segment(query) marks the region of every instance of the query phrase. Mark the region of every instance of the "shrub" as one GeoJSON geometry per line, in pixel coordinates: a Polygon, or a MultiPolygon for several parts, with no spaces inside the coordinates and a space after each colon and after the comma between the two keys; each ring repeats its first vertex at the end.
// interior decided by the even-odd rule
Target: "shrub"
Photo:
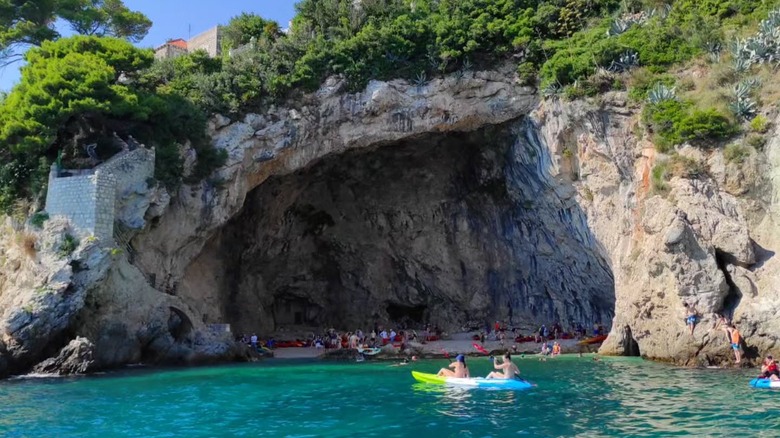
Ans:
{"type": "Polygon", "coordinates": [[[70,234],[65,234],[59,248],[58,253],[61,257],[65,258],[68,257],[78,248],[79,242],[75,237],[70,234]]]}
{"type": "Polygon", "coordinates": [[[750,151],[749,147],[738,143],[734,143],[727,145],[723,152],[725,160],[731,163],[740,164],[744,162],[750,155],[750,151]]]}
{"type": "Polygon", "coordinates": [[[641,68],[633,71],[630,77],[630,85],[628,97],[635,102],[643,102],[647,100],[649,91],[659,84],[663,85],[670,89],[674,88],[675,83],[675,79],[672,75],[666,74],[656,74],[645,68],[641,68]]]}
{"type": "Polygon", "coordinates": [[[769,128],[769,122],[767,118],[762,115],[758,115],[751,120],[750,125],[750,129],[754,132],[763,134],[767,132],[769,128]]]}
{"type": "Polygon", "coordinates": [[[727,118],[714,109],[702,110],[696,109],[689,113],[690,103],[673,100],[665,100],[655,104],[648,104],[643,111],[643,120],[651,129],[655,135],[656,144],[661,152],[666,152],[674,145],[689,141],[700,145],[707,146],[709,142],[729,138],[738,132],[738,127],[727,118]]]}
{"type": "Polygon", "coordinates": [[[708,109],[706,110],[694,110],[692,113],[681,120],[677,129],[679,138],[683,141],[697,142],[706,145],[709,141],[726,139],[739,132],[739,128],[727,118],[714,109],[708,109]]]}
{"type": "Polygon", "coordinates": [[[761,150],[766,142],[766,138],[764,136],[755,134],[750,134],[746,140],[747,145],[752,147],[757,150],[761,150]]]}
{"type": "Polygon", "coordinates": [[[654,166],[651,172],[651,185],[654,193],[660,194],[664,194],[668,193],[669,187],[667,183],[672,177],[691,179],[699,178],[706,174],[706,169],[702,162],[691,158],[674,153],[667,159],[658,161],[654,166]]]}
{"type": "Polygon", "coordinates": [[[49,215],[47,213],[43,212],[38,212],[34,214],[33,214],[30,219],[30,224],[37,228],[43,228],[43,224],[49,219],[49,215]]]}
{"type": "Polygon", "coordinates": [[[523,62],[518,65],[517,70],[518,77],[522,85],[532,86],[536,84],[537,79],[538,75],[538,71],[536,67],[533,63],[527,62],[523,62]]]}
{"type": "Polygon", "coordinates": [[[649,104],[645,106],[642,115],[642,119],[654,134],[656,147],[662,152],[668,151],[672,146],[681,142],[679,131],[679,127],[682,121],[687,115],[687,111],[690,104],[676,100],[664,100],[656,104],[649,104]]]}
{"type": "Polygon", "coordinates": [[[659,194],[664,194],[668,192],[669,188],[667,183],[668,161],[658,161],[654,166],[651,173],[651,186],[654,193],[659,194]]]}

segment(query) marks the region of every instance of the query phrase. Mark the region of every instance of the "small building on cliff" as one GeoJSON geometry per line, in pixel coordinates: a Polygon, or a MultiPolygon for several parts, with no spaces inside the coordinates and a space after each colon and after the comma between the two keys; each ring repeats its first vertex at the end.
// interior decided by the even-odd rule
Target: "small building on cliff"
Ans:
{"type": "Polygon", "coordinates": [[[187,40],[179,38],[170,40],[155,49],[155,59],[163,59],[174,58],[185,54],[194,52],[198,50],[203,50],[207,52],[209,56],[214,58],[221,56],[222,52],[221,48],[222,42],[222,26],[216,26],[187,40]]]}

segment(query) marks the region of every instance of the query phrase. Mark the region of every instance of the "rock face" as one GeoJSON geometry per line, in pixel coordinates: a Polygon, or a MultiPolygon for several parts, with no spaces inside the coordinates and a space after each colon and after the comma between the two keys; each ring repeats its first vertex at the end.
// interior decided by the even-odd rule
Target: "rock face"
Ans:
{"type": "Polygon", "coordinates": [[[43,230],[26,229],[6,222],[0,245],[3,273],[0,280],[0,376],[31,371],[62,374],[82,373],[142,361],[153,363],[195,363],[236,357],[238,350],[229,337],[210,332],[201,321],[182,310],[187,308],[181,301],[151,288],[139,270],[130,264],[122,251],[93,239],[84,239],[70,254],[62,253],[64,237],[73,233],[65,220],[53,219],[46,222],[43,230]],[[171,327],[171,320],[180,321],[171,327]]]}
{"type": "Polygon", "coordinates": [[[241,213],[224,226],[188,270],[178,293],[189,303],[206,296],[206,303],[219,303],[208,312],[220,311],[238,330],[270,332],[283,325],[370,327],[376,320],[418,326],[427,321],[449,330],[488,323],[500,317],[528,330],[542,323],[596,321],[611,322],[614,305],[613,279],[607,263],[586,226],[584,214],[572,200],[573,190],[556,192],[544,175],[538,172],[551,157],[533,136],[533,128],[522,120],[463,134],[430,134],[370,150],[362,150],[328,157],[291,175],[271,178],[250,194],[241,213]],[[224,277],[205,278],[212,271],[227,273],[224,277]]]}
{"type": "MultiPolygon", "coordinates": [[[[734,319],[745,336],[747,357],[777,350],[780,274],[773,248],[779,245],[780,135],[740,165],[727,162],[720,151],[680,150],[707,164],[710,176],[694,180],[673,177],[664,193],[653,192],[651,168],[664,158],[636,131],[637,113],[619,93],[603,97],[601,103],[538,101],[533,89],[518,86],[510,70],[436,79],[424,87],[398,82],[372,82],[363,93],[344,94],[342,81],[331,79],[320,91],[286,107],[246,116],[239,122],[216,116],[210,127],[215,146],[228,152],[228,163],[205,182],[172,193],[140,187],[130,193],[120,218],[128,228],[144,226],[116,242],[82,241],[72,255],[57,254],[69,225],[50,220],[41,232],[14,223],[0,240],[0,376],[33,370],[60,373],[88,372],[134,362],[198,363],[242,357],[229,335],[210,331],[208,323],[232,323],[234,332],[269,332],[289,327],[331,325],[346,330],[379,322],[399,324],[435,323],[447,329],[480,327],[494,319],[508,320],[526,330],[543,323],[612,325],[603,354],[634,354],[689,365],[724,362],[731,355],[722,331],[712,328],[718,313],[734,319]],[[702,317],[692,337],[684,323],[686,305],[693,305],[702,317]]],[[[186,167],[197,161],[193,150],[183,147],[186,167]]]]}
{"type": "MultiPolygon", "coordinates": [[[[545,142],[559,158],[553,172],[559,176],[576,175],[574,185],[590,229],[605,250],[615,278],[616,304],[612,332],[600,351],[607,354],[641,354],[645,357],[687,365],[705,365],[732,360],[726,336],[717,323],[720,315],[733,320],[746,338],[744,349],[748,357],[776,350],[777,335],[771,334],[777,317],[777,295],[773,288],[761,288],[762,283],[776,284],[777,274],[765,266],[775,263],[772,252],[764,249],[775,245],[772,235],[776,197],[764,197],[767,192],[775,193],[772,180],[766,181],[760,176],[763,171],[772,174],[751,159],[742,167],[718,168],[715,164],[724,162],[721,150],[704,155],[700,152],[683,148],[681,154],[700,154],[697,159],[710,161],[710,176],[694,179],[671,178],[667,193],[654,193],[651,182],[651,170],[656,163],[666,158],[656,154],[653,145],[636,136],[637,109],[627,108],[620,94],[605,97],[601,108],[581,102],[565,104],[556,101],[543,103],[531,117],[537,120],[545,142]],[[688,305],[693,305],[701,318],[692,336],[684,323],[688,305]],[[742,182],[738,188],[728,184],[736,180],[735,174],[741,175],[742,182]]],[[[776,154],[774,141],[765,149],[770,158],[776,154]]],[[[770,161],[767,167],[774,168],[779,163],[770,161]]]]}

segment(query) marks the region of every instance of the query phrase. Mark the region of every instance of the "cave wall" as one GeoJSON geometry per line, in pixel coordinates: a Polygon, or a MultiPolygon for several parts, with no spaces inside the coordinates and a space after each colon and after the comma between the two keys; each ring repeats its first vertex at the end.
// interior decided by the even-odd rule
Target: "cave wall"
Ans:
{"type": "Polygon", "coordinates": [[[610,323],[614,310],[614,289],[611,271],[587,227],[584,215],[563,185],[548,180],[544,171],[550,160],[548,149],[540,145],[529,122],[518,121],[469,133],[427,134],[400,142],[329,156],[293,174],[271,178],[249,194],[242,212],[226,225],[188,269],[177,293],[198,303],[214,317],[232,323],[236,331],[271,331],[288,325],[333,326],[349,330],[379,322],[418,324],[429,322],[450,329],[481,325],[498,318],[529,329],[540,323],[610,323]]]}

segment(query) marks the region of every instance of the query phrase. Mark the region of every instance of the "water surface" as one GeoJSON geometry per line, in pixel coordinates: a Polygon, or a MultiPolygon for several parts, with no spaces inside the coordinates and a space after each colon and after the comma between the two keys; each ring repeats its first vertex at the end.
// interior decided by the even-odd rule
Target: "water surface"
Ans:
{"type": "MultiPolygon", "coordinates": [[[[747,382],[755,371],[679,369],[635,359],[607,359],[599,362],[572,356],[542,362],[529,358],[515,360],[525,377],[539,386],[527,391],[464,390],[414,383],[409,370],[436,371],[448,361],[428,361],[408,366],[390,367],[388,363],[369,362],[344,364],[268,361],[262,363],[178,370],[154,370],[127,372],[87,378],[13,380],[0,383],[0,436],[16,437],[178,437],[265,436],[284,437],[413,436],[417,438],[511,436],[537,437],[576,436],[590,437],[631,436],[779,436],[780,420],[777,407],[780,391],[751,389],[747,382]]],[[[468,360],[473,374],[486,374],[490,366],[485,358],[468,360]]]]}

